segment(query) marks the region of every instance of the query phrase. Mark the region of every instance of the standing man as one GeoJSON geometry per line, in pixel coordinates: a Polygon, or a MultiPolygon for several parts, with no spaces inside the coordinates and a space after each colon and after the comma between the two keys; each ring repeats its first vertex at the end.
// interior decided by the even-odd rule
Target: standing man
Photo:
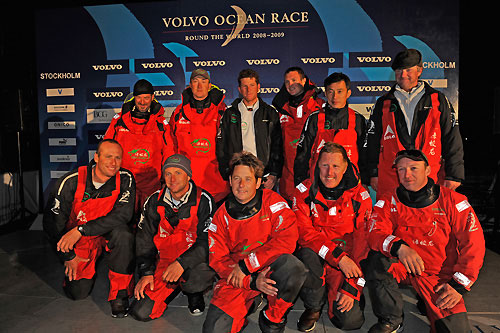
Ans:
{"type": "Polygon", "coordinates": [[[367,137],[368,141],[368,167],[370,174],[370,184],[379,196],[385,192],[389,192],[395,189],[398,185],[397,175],[392,166],[396,153],[404,149],[419,149],[428,157],[431,168],[430,177],[435,181],[453,190],[457,188],[464,179],[463,145],[458,126],[454,109],[444,94],[432,88],[426,83],[419,80],[423,70],[422,54],[417,50],[413,49],[407,49],[397,54],[391,67],[395,71],[396,83],[388,93],[378,99],[370,119],[367,137]]]}
{"type": "Polygon", "coordinates": [[[338,328],[344,330],[360,329],[364,322],[364,298],[362,294],[364,283],[359,263],[368,253],[366,221],[369,217],[372,209],[371,197],[361,184],[353,164],[349,161],[347,152],[343,146],[337,143],[327,142],[319,152],[319,158],[315,168],[315,178],[307,179],[296,187],[293,209],[296,213],[299,232],[299,249],[296,255],[304,264],[308,270],[308,275],[300,294],[306,308],[301,316],[297,325],[299,330],[305,332],[312,331],[320,317],[324,304],[328,299],[328,315],[333,324],[338,328]]]}
{"type": "Polygon", "coordinates": [[[123,104],[121,112],[115,115],[106,132],[104,138],[117,140],[124,149],[123,166],[132,172],[137,182],[136,214],[138,215],[146,198],[161,187],[161,167],[166,158],[174,152],[167,121],[164,117],[164,107],[154,99],[154,89],[149,81],[142,79],[135,82],[132,98],[123,104]]]}
{"type": "Polygon", "coordinates": [[[262,293],[266,294],[268,303],[259,314],[259,326],[263,332],[283,332],[285,328],[287,311],[291,307],[301,288],[306,276],[303,264],[291,254],[295,249],[298,234],[295,215],[281,196],[270,190],[260,188],[264,167],[261,161],[249,152],[242,152],[234,155],[230,163],[230,181],[232,192],[216,213],[209,229],[209,262],[220,278],[214,289],[214,293],[203,328],[203,332],[240,332],[247,323],[246,316],[250,313],[254,299],[262,293]]]}
{"type": "Polygon", "coordinates": [[[393,332],[403,325],[403,301],[397,283],[411,284],[425,303],[426,313],[431,324],[431,332],[471,332],[462,295],[469,291],[476,279],[482,266],[485,252],[485,242],[481,225],[466,197],[446,187],[438,185],[428,176],[433,172],[424,153],[418,150],[404,150],[397,153],[394,164],[401,184],[394,192],[381,196],[374,207],[370,222],[369,245],[372,250],[362,265],[374,312],[379,321],[368,332],[393,332]]]}
{"type": "Polygon", "coordinates": [[[133,293],[133,274],[134,270],[133,235],[128,225],[133,216],[135,195],[135,181],[133,175],[128,170],[121,168],[123,151],[118,142],[107,138],[99,143],[93,160],[89,165],[80,167],[76,170],[70,172],[59,179],[53,192],[50,196],[44,214],[43,227],[50,240],[54,244],[65,267],[65,279],[63,288],[67,296],[75,301],[86,298],[92,290],[95,280],[95,264],[104,247],[108,255],[110,288],[108,299],[111,304],[112,316],[120,318],[126,316],[128,308],[128,299],[133,293]]]}
{"type": "Polygon", "coordinates": [[[163,167],[163,173],[166,186],[149,197],[145,204],[138,227],[136,238],[136,251],[138,268],[140,279],[135,288],[135,297],[138,301],[131,310],[131,314],[136,320],[147,321],[160,317],[167,307],[166,300],[179,286],[188,297],[188,307],[191,314],[197,316],[203,313],[205,307],[203,292],[213,284],[215,273],[208,265],[208,244],[207,229],[211,222],[216,204],[210,194],[195,185],[191,179],[192,173],[190,161],[184,155],[175,154],[168,158],[163,167]]]}
{"type": "Polygon", "coordinates": [[[366,144],[366,120],[362,115],[348,107],[347,99],[351,96],[350,78],[346,74],[334,72],[324,80],[324,84],[327,101],[322,109],[311,114],[305,123],[297,149],[297,153],[294,164],[294,173],[295,185],[299,184],[306,179],[313,176],[319,152],[326,143],[330,141],[339,143],[346,149],[350,162],[356,166],[360,172],[363,183],[369,184],[369,181],[366,176],[366,157],[364,145],[366,144]]]}
{"type": "Polygon", "coordinates": [[[189,158],[192,164],[193,174],[192,178],[196,184],[210,193],[214,198],[216,202],[222,201],[229,192],[229,185],[221,176],[216,154],[216,138],[219,131],[220,120],[226,107],[224,100],[225,96],[221,90],[210,82],[210,77],[207,71],[200,68],[192,72],[189,85],[182,93],[182,102],[173,113],[170,119],[172,137],[176,152],[189,158]]]}
{"type": "Polygon", "coordinates": [[[297,147],[304,124],[306,120],[311,113],[320,109],[324,102],[318,96],[320,90],[308,79],[303,70],[299,67],[290,67],[285,71],[284,84],[280,91],[274,98],[272,102],[280,114],[280,118],[283,141],[283,149],[284,163],[282,175],[279,185],[279,192],[290,204],[292,201],[295,187],[294,182],[294,163],[296,155],[297,147]]]}
{"type": "Polygon", "coordinates": [[[240,72],[238,78],[238,89],[243,98],[237,98],[225,112],[221,120],[220,130],[218,135],[216,148],[220,171],[223,178],[227,180],[229,175],[229,162],[234,153],[241,152],[242,150],[250,152],[262,161],[265,167],[263,179],[264,179],[263,187],[267,189],[273,189],[281,175],[283,164],[283,151],[280,121],[280,117],[275,108],[265,103],[258,95],[260,88],[259,76],[257,72],[251,69],[245,69],[240,72]]]}

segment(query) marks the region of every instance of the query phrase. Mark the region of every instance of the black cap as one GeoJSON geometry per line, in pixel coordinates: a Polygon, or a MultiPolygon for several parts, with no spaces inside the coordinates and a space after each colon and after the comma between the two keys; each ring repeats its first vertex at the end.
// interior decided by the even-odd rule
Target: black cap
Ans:
{"type": "Polygon", "coordinates": [[[133,91],[133,95],[136,96],[143,94],[154,94],[154,89],[151,83],[148,81],[144,79],[140,79],[135,83],[133,91]]]}
{"type": "Polygon", "coordinates": [[[408,158],[414,161],[421,161],[425,162],[426,165],[429,165],[428,160],[424,153],[422,151],[415,149],[409,149],[405,150],[402,150],[397,153],[393,165],[394,166],[403,158],[408,158]]]}
{"type": "Polygon", "coordinates": [[[406,49],[406,50],[399,52],[395,57],[391,66],[393,70],[410,68],[417,65],[422,66],[422,54],[418,50],[414,49],[406,49]]]}

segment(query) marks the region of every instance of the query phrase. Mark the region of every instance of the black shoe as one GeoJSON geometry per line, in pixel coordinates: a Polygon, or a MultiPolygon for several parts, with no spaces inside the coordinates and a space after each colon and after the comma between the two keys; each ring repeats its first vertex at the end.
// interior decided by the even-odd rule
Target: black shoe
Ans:
{"type": "Polygon", "coordinates": [[[370,328],[368,332],[371,333],[398,333],[403,331],[403,324],[395,324],[385,321],[380,321],[374,325],[370,328]]]}
{"type": "Polygon", "coordinates": [[[203,292],[201,292],[197,293],[187,294],[188,298],[188,308],[190,312],[191,315],[195,316],[199,316],[203,314],[205,307],[205,303],[203,295],[203,292]]]}
{"type": "Polygon", "coordinates": [[[284,332],[286,324],[286,317],[279,323],[275,323],[270,321],[267,317],[265,313],[265,310],[267,307],[259,312],[259,326],[262,332],[265,333],[280,333],[284,332]]]}
{"type": "Polygon", "coordinates": [[[112,314],[111,314],[113,318],[123,318],[127,316],[128,315],[129,305],[129,301],[128,297],[124,298],[118,298],[114,300],[110,301],[112,312],[112,314]]]}
{"type": "Polygon", "coordinates": [[[305,332],[309,332],[313,330],[314,330],[316,323],[319,319],[321,314],[321,311],[315,311],[308,309],[306,309],[302,314],[297,323],[297,327],[299,331],[305,332]]]}

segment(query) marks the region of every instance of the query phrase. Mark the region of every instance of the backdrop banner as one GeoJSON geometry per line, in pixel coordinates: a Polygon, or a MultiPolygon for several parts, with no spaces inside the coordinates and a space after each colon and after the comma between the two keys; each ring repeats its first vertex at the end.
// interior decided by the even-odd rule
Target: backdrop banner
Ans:
{"type": "Polygon", "coordinates": [[[344,72],[352,81],[349,105],[368,118],[377,98],[389,90],[394,83],[394,73],[390,67],[395,55],[404,48],[417,48],[423,55],[424,69],[422,79],[445,93],[457,111],[458,101],[459,10],[457,2],[448,0],[410,2],[395,0],[380,1],[358,0],[237,0],[229,1],[177,0],[173,1],[93,6],[41,10],[37,12],[37,72],[42,184],[45,193],[53,181],[78,166],[88,163],[113,116],[120,111],[123,102],[138,79],[147,79],[154,85],[156,99],[165,107],[167,117],[181,101],[181,93],[188,84],[191,72],[198,67],[210,72],[212,82],[225,92],[227,105],[238,97],[237,76],[240,70],[250,68],[259,72],[261,85],[260,95],[268,104],[283,85],[284,70],[292,66],[300,66],[317,86],[322,87],[324,79],[333,72],[344,72]]]}

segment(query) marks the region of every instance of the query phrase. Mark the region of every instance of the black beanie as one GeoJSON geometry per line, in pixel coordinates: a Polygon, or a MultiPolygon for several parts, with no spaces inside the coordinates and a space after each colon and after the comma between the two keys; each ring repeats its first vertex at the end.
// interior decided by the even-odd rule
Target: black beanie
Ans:
{"type": "Polygon", "coordinates": [[[154,94],[154,90],[152,84],[148,81],[144,79],[141,79],[135,83],[133,91],[133,95],[136,96],[143,94],[154,94]]]}

